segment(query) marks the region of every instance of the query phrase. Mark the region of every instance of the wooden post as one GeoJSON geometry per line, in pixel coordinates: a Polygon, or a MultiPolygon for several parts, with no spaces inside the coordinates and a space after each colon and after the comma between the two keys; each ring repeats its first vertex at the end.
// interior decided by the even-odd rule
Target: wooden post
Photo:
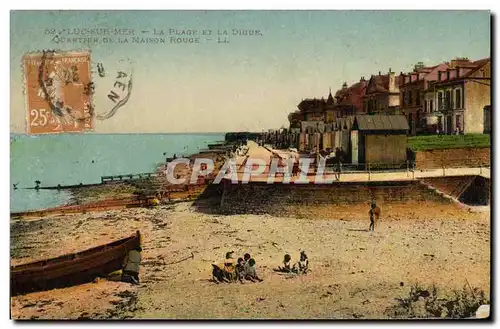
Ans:
{"type": "Polygon", "coordinates": [[[443,176],[445,176],[445,166],[444,165],[442,166],[443,170],[443,176]]]}

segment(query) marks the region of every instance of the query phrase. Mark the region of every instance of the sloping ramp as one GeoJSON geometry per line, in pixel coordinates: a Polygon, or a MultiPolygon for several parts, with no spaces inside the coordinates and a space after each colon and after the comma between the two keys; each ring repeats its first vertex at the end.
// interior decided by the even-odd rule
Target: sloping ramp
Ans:
{"type": "Polygon", "coordinates": [[[450,177],[431,177],[419,180],[421,183],[438,192],[448,196],[456,201],[469,205],[488,205],[490,201],[490,179],[480,176],[454,176],[450,177]]]}

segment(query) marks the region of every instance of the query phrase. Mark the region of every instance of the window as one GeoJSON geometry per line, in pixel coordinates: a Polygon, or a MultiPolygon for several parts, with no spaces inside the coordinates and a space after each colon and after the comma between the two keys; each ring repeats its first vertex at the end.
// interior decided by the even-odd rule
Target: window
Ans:
{"type": "Polygon", "coordinates": [[[423,103],[424,109],[424,113],[426,113],[428,108],[428,101],[424,100],[424,105],[423,103]]]}
{"type": "Polygon", "coordinates": [[[447,90],[446,93],[445,104],[446,104],[445,106],[447,110],[453,108],[451,93],[451,90],[447,90]]]}
{"type": "Polygon", "coordinates": [[[437,109],[439,111],[441,111],[443,108],[443,92],[438,92],[437,109]]]}
{"type": "Polygon", "coordinates": [[[412,105],[413,102],[412,97],[412,91],[410,91],[412,90],[408,91],[408,104],[411,105],[412,105]]]}
{"type": "Polygon", "coordinates": [[[404,91],[402,91],[402,101],[403,105],[406,105],[406,92],[404,91]]]}
{"type": "Polygon", "coordinates": [[[418,89],[416,92],[416,105],[419,106],[420,106],[420,92],[418,89]]]}
{"type": "Polygon", "coordinates": [[[455,92],[455,108],[459,108],[458,109],[462,108],[462,104],[461,89],[456,89],[455,92]]]}
{"type": "Polygon", "coordinates": [[[434,103],[432,99],[430,100],[429,101],[429,112],[433,112],[434,111],[433,106],[434,103]]]}

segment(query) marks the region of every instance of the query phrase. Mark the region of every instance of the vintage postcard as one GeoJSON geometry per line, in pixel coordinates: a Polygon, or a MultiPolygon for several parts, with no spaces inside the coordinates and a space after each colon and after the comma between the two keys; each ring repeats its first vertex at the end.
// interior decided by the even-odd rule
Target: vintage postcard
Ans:
{"type": "Polygon", "coordinates": [[[408,319],[491,319],[491,82],[491,15],[490,11],[164,11],[57,11],[12,11],[10,30],[10,312],[12,320],[192,319],[408,319]]]}

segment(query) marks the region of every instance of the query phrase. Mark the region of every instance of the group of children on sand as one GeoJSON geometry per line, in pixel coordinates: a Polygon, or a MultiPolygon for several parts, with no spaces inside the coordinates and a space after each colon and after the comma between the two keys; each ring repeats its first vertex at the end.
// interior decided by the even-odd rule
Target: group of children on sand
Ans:
{"type": "MultiPolygon", "coordinates": [[[[263,280],[257,275],[256,262],[248,252],[243,257],[239,257],[236,262],[234,262],[233,251],[226,253],[226,257],[222,265],[212,264],[212,275],[214,283],[232,283],[238,281],[243,284],[247,280],[253,282],[262,282],[263,280]]],[[[291,255],[287,254],[284,256],[283,265],[273,270],[277,272],[296,274],[306,274],[309,270],[309,265],[308,258],[305,251],[301,251],[299,261],[292,265],[291,255]]]]}
{"type": "Polygon", "coordinates": [[[235,264],[233,256],[233,251],[226,253],[226,258],[222,266],[216,264],[212,264],[213,269],[212,272],[213,280],[217,283],[230,283],[238,281],[243,284],[247,280],[253,282],[259,282],[263,281],[257,274],[256,267],[256,263],[249,253],[246,253],[243,258],[240,256],[235,264]]]}
{"type": "Polygon", "coordinates": [[[273,270],[277,272],[287,273],[302,274],[306,274],[309,270],[309,265],[308,258],[305,252],[306,251],[301,251],[300,255],[300,259],[299,261],[292,265],[292,262],[291,257],[289,254],[285,254],[283,261],[283,266],[280,266],[277,268],[273,270]]]}

